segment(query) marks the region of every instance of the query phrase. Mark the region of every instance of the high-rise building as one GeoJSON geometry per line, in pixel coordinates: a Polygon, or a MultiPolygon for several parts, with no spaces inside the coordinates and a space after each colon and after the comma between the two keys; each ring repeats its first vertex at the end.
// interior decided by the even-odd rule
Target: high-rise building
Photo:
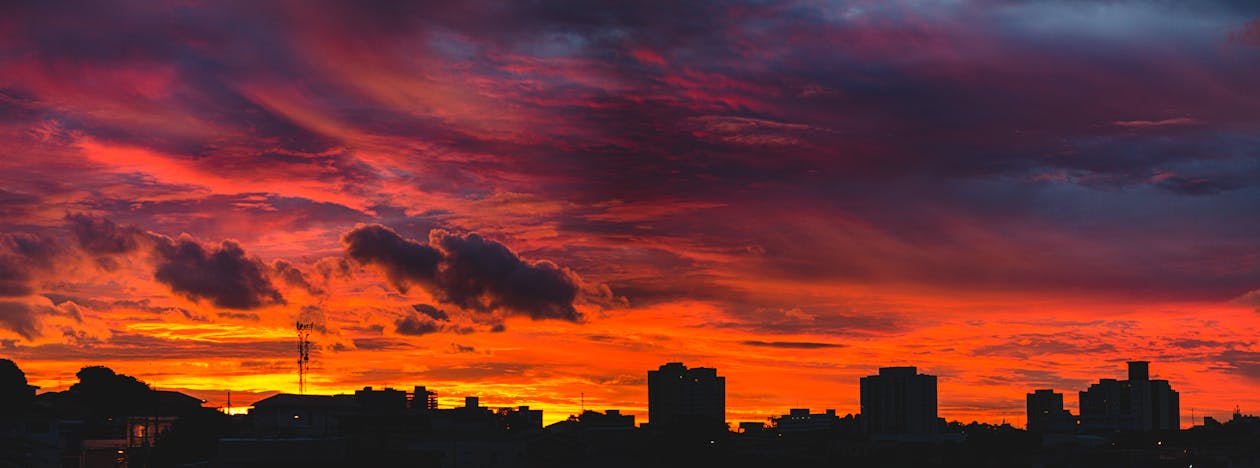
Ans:
{"type": "Polygon", "coordinates": [[[1128,380],[1103,379],[1078,395],[1082,430],[1093,431],[1135,431],[1176,430],[1180,429],[1179,410],[1179,393],[1173,390],[1167,380],[1150,380],[1149,375],[1149,363],[1145,361],[1128,362],[1128,380]]]}
{"type": "Polygon", "coordinates": [[[1037,390],[1026,395],[1027,411],[1027,430],[1031,432],[1070,432],[1076,430],[1077,420],[1069,411],[1064,409],[1063,394],[1055,392],[1051,389],[1037,390]]]}
{"type": "Polygon", "coordinates": [[[689,369],[682,363],[673,362],[660,366],[658,370],[648,370],[649,423],[654,426],[666,425],[683,420],[725,423],[725,377],[718,376],[716,369],[702,367],[689,369]]]}
{"type": "Polygon", "coordinates": [[[864,432],[876,434],[932,434],[940,432],[943,425],[938,417],[937,384],[936,376],[919,374],[915,367],[888,367],[879,369],[879,374],[860,378],[860,425],[864,432]]]}

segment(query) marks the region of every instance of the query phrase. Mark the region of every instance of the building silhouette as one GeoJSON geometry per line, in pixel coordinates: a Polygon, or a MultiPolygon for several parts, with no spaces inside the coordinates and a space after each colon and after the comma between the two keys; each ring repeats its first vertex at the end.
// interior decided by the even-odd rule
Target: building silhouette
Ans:
{"type": "Polygon", "coordinates": [[[1027,421],[1027,430],[1031,432],[1051,432],[1062,433],[1075,431],[1078,423],[1077,418],[1064,408],[1063,394],[1055,392],[1051,389],[1036,390],[1026,395],[1027,421]]]}
{"type": "Polygon", "coordinates": [[[879,369],[879,374],[860,378],[860,426],[864,432],[875,434],[934,434],[940,432],[943,425],[937,415],[937,376],[918,374],[915,367],[886,367],[879,369]]]}
{"type": "Polygon", "coordinates": [[[543,412],[526,406],[495,408],[484,406],[476,395],[465,397],[463,406],[438,409],[436,393],[417,385],[412,391],[366,387],[351,394],[327,395],[277,394],[255,402],[246,417],[250,423],[235,437],[219,439],[214,465],[229,467],[283,466],[395,466],[395,460],[408,460],[407,466],[459,467],[468,466],[514,467],[526,465],[528,441],[542,432],[543,412]]]}
{"type": "Polygon", "coordinates": [[[1133,361],[1128,363],[1128,380],[1102,379],[1079,394],[1080,415],[1082,430],[1095,432],[1116,431],[1125,432],[1134,431],[1176,430],[1180,428],[1179,407],[1179,393],[1173,390],[1167,380],[1150,380],[1149,375],[1149,363],[1145,361],[1133,361]]]}
{"type": "MultiPolygon", "coordinates": [[[[585,410],[575,418],[581,424],[591,427],[635,428],[635,417],[632,415],[622,414],[620,410],[614,409],[609,409],[602,413],[590,410],[585,410]]],[[[570,420],[575,419],[571,415],[570,420]]]]}
{"type": "Polygon", "coordinates": [[[823,431],[838,428],[842,422],[834,409],[827,409],[822,413],[811,413],[808,408],[791,408],[787,414],[771,418],[777,430],[781,433],[810,432],[823,431]]]}
{"type": "Polygon", "coordinates": [[[725,377],[718,376],[715,368],[700,367],[689,369],[682,363],[674,362],[661,365],[659,369],[648,371],[648,415],[650,423],[653,427],[658,427],[686,421],[690,422],[725,423],[725,377]]]}

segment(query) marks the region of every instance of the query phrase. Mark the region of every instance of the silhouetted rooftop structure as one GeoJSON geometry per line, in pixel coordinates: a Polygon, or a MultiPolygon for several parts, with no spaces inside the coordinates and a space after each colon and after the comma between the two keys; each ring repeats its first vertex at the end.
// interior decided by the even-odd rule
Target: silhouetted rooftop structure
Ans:
{"type": "Polygon", "coordinates": [[[434,410],[438,409],[437,395],[436,392],[430,391],[424,386],[415,386],[412,393],[408,396],[409,400],[409,406],[412,408],[426,410],[434,410]]]}
{"type": "Polygon", "coordinates": [[[580,423],[592,427],[614,427],[631,428],[635,427],[635,415],[622,414],[619,410],[613,409],[609,409],[602,413],[590,410],[583,411],[577,418],[580,423]]]}
{"type": "Polygon", "coordinates": [[[381,414],[400,413],[406,411],[409,407],[409,398],[405,391],[388,388],[376,390],[369,386],[354,392],[354,400],[361,406],[364,411],[381,414]]]}
{"type": "Polygon", "coordinates": [[[258,435],[266,437],[301,437],[324,436],[339,434],[342,420],[348,415],[361,411],[361,406],[352,395],[313,395],[277,394],[254,403],[248,414],[253,421],[258,435]]]}
{"type": "Polygon", "coordinates": [[[504,430],[510,432],[535,432],[541,430],[543,426],[543,410],[532,409],[528,406],[519,406],[514,408],[501,408],[496,413],[499,419],[499,423],[504,430]]]}
{"type": "Polygon", "coordinates": [[[824,431],[838,427],[840,420],[834,409],[828,409],[821,413],[812,413],[806,408],[793,408],[786,414],[773,418],[777,430],[781,433],[803,432],[824,431]]]}
{"type": "Polygon", "coordinates": [[[937,416],[937,381],[935,376],[917,373],[916,367],[887,367],[879,369],[879,374],[860,378],[860,399],[861,405],[860,424],[864,432],[875,434],[935,434],[941,431],[943,423],[937,416]]]}

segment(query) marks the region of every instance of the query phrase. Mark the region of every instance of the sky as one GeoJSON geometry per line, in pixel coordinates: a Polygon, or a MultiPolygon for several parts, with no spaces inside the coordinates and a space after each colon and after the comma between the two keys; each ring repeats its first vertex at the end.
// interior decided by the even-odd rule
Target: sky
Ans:
{"type": "Polygon", "coordinates": [[[1260,3],[1249,1],[1055,1],[447,2],[6,1],[0,8],[0,357],[13,359],[44,392],[65,389],[81,366],[102,364],[163,389],[186,391],[219,406],[297,390],[295,321],[314,323],[309,393],[338,393],[366,386],[434,389],[445,407],[476,394],[485,405],[542,407],[548,423],[587,409],[618,408],[647,420],[646,371],[671,361],[716,368],[726,377],[728,421],[756,421],[800,407],[858,413],[858,379],[885,366],[912,365],[939,378],[940,416],[951,420],[1024,423],[1024,394],[1051,387],[1076,411],[1076,393],[1101,378],[1124,378],[1126,360],[1150,360],[1152,373],[1181,392],[1182,423],[1260,406],[1260,100],[1260,3]]]}

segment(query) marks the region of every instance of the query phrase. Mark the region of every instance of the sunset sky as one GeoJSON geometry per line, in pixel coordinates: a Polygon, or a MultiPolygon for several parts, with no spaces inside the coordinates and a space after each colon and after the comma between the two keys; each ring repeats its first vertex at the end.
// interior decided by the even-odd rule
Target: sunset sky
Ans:
{"type": "Polygon", "coordinates": [[[0,357],[13,359],[44,392],[65,389],[81,366],[99,364],[221,407],[229,389],[235,405],[297,389],[295,320],[315,322],[309,391],[332,394],[367,387],[428,385],[447,406],[475,394],[488,406],[539,406],[550,423],[586,408],[619,408],[646,420],[646,371],[669,361],[717,368],[727,379],[727,420],[758,420],[798,407],[858,413],[858,379],[888,365],[912,365],[939,377],[940,415],[950,420],[1024,423],[1024,394],[1042,387],[1060,391],[1075,414],[1078,391],[1100,378],[1124,378],[1125,360],[1151,360],[1151,372],[1181,392],[1182,426],[1198,416],[1260,411],[1260,57],[1260,3],[1252,1],[1024,1],[1006,0],[673,2],[230,2],[5,2],[0,8],[0,357]]]}

